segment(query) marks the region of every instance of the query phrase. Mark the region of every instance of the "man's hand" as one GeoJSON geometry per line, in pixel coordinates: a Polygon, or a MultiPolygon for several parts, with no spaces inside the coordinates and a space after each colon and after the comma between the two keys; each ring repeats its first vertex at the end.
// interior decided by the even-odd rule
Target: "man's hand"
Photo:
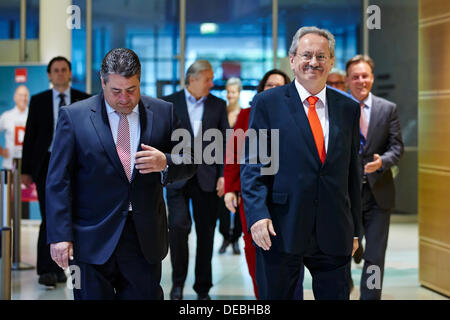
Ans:
{"type": "Polygon", "coordinates": [[[367,163],[364,168],[364,173],[372,173],[382,167],[382,159],[380,155],[378,154],[374,154],[374,158],[373,156],[374,161],[367,163]]]}
{"type": "Polygon", "coordinates": [[[234,213],[236,212],[236,207],[239,205],[240,201],[240,197],[234,192],[227,192],[224,197],[224,201],[227,208],[229,210],[234,213]]]}
{"type": "Polygon", "coordinates": [[[253,224],[251,227],[251,231],[252,237],[256,244],[260,247],[265,250],[269,250],[272,244],[271,245],[270,235],[275,236],[276,236],[271,219],[261,219],[253,224]]]}
{"type": "Polygon", "coordinates": [[[358,238],[357,238],[353,240],[353,245],[352,256],[352,258],[358,248],[359,246],[359,242],[358,238]]]}
{"type": "Polygon", "coordinates": [[[218,197],[222,197],[224,194],[224,177],[220,177],[217,182],[216,189],[218,197]]]}
{"type": "Polygon", "coordinates": [[[21,183],[25,185],[28,189],[33,182],[33,180],[31,176],[32,175],[27,174],[22,174],[21,177],[21,183]]]}
{"type": "Polygon", "coordinates": [[[69,257],[71,261],[72,259],[73,261],[73,246],[72,242],[57,242],[59,243],[54,243],[50,244],[50,251],[52,259],[63,269],[64,269],[68,268],[69,264],[68,265],[69,257]]]}
{"type": "Polygon", "coordinates": [[[158,150],[150,146],[144,145],[146,144],[141,144],[142,150],[136,153],[135,158],[135,163],[136,169],[138,169],[140,174],[144,174],[163,171],[166,167],[167,161],[165,154],[158,150]]]}

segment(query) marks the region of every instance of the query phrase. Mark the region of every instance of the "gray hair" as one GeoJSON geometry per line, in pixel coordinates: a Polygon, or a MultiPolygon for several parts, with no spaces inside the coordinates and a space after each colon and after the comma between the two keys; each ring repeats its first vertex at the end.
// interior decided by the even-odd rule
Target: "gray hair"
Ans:
{"type": "Polygon", "coordinates": [[[101,77],[104,81],[106,83],[110,74],[117,74],[127,78],[137,75],[140,81],[141,69],[141,65],[138,57],[135,52],[129,49],[125,48],[115,48],[108,52],[103,59],[100,72],[101,77]]]}
{"type": "Polygon", "coordinates": [[[324,29],[320,29],[316,27],[303,27],[299,29],[298,29],[293,38],[291,46],[289,50],[289,54],[292,55],[296,55],[299,42],[300,39],[307,34],[313,33],[322,36],[328,40],[330,53],[331,57],[334,57],[335,51],[335,39],[334,37],[328,30],[324,29]]]}
{"type": "Polygon", "coordinates": [[[242,83],[240,79],[236,77],[232,77],[228,79],[225,86],[226,87],[233,85],[237,86],[239,91],[242,91],[242,83]]]}
{"type": "Polygon", "coordinates": [[[333,68],[328,75],[335,74],[345,77],[346,75],[346,74],[343,70],[335,68],[333,68]]]}
{"type": "Polygon", "coordinates": [[[197,60],[189,67],[186,73],[186,81],[187,85],[189,85],[190,79],[190,77],[196,77],[200,72],[213,69],[210,63],[206,60],[197,60]]]}

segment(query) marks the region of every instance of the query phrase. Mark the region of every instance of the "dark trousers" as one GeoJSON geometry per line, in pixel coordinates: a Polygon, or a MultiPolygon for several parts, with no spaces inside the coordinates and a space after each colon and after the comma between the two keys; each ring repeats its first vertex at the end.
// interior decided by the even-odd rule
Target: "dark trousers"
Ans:
{"type": "Polygon", "coordinates": [[[217,208],[219,220],[219,231],[223,236],[225,240],[231,243],[237,242],[242,233],[242,228],[240,216],[238,210],[234,215],[233,213],[234,226],[231,230],[230,226],[231,224],[231,218],[230,220],[231,213],[226,207],[224,201],[224,196],[218,200],[217,208]]]}
{"type": "Polygon", "coordinates": [[[303,265],[307,267],[312,276],[313,290],[314,296],[316,300],[348,300],[350,295],[349,272],[351,256],[333,256],[327,255],[320,251],[317,245],[315,234],[311,238],[311,243],[307,252],[303,255],[294,255],[276,251],[272,249],[265,251],[260,248],[256,248],[256,278],[260,300],[289,300],[294,299],[300,276],[302,275],[303,265]]]}
{"type": "Polygon", "coordinates": [[[37,249],[37,274],[40,275],[47,273],[55,273],[63,271],[52,259],[50,253],[50,246],[47,242],[46,214],[45,192],[46,180],[46,176],[47,176],[50,153],[48,153],[43,165],[43,168],[38,178],[35,182],[38,196],[40,211],[42,220],[40,226],[38,238],[37,249]]]}
{"type": "Polygon", "coordinates": [[[142,253],[133,220],[129,215],[124,226],[121,237],[111,257],[102,265],[96,265],[83,263],[79,261],[71,261],[71,265],[75,265],[79,267],[79,273],[72,271],[72,277],[78,275],[80,278],[77,289],[77,282],[74,283],[74,296],[75,300],[163,300],[163,292],[160,285],[161,277],[161,263],[151,264],[145,259],[142,253]]]}
{"type": "Polygon", "coordinates": [[[172,268],[172,276],[173,286],[183,287],[186,279],[189,261],[188,238],[191,228],[192,223],[189,210],[189,200],[192,199],[193,209],[193,215],[197,237],[195,271],[195,279],[194,290],[199,294],[207,294],[212,286],[212,269],[211,262],[213,251],[214,232],[217,218],[217,202],[218,198],[216,192],[206,192],[201,190],[197,182],[196,176],[193,176],[182,189],[173,189],[167,188],[167,196],[169,231],[169,239],[170,253],[172,268]]]}
{"type": "Polygon", "coordinates": [[[374,198],[368,183],[363,185],[362,194],[362,215],[363,231],[365,239],[365,249],[363,257],[364,261],[360,285],[361,294],[359,299],[366,300],[377,300],[381,299],[382,285],[384,273],[385,255],[387,246],[390,220],[390,210],[383,209],[378,206],[374,198]]]}

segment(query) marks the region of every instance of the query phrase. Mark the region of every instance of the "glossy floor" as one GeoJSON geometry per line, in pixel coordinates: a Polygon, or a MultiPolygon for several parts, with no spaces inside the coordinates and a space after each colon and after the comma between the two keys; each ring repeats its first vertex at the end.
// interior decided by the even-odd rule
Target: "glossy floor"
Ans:
{"type": "MultiPolygon", "coordinates": [[[[390,300],[443,300],[448,298],[421,286],[418,280],[418,231],[417,220],[415,216],[392,215],[386,259],[385,274],[382,298],[390,300]]],[[[214,285],[210,292],[212,299],[225,300],[231,299],[244,300],[254,299],[252,285],[244,255],[242,238],[240,241],[241,255],[233,255],[230,246],[224,255],[217,254],[222,242],[222,236],[216,231],[213,261],[213,281],[214,285]]],[[[12,271],[12,299],[40,300],[69,299],[73,298],[72,292],[64,284],[60,284],[54,289],[47,289],[37,283],[37,276],[34,270],[12,271]]],[[[22,224],[22,262],[35,265],[36,255],[35,251],[38,232],[38,222],[25,219],[22,224]]],[[[193,282],[193,265],[195,257],[195,234],[194,229],[190,236],[190,266],[184,292],[184,299],[196,299],[196,294],[192,288],[193,282]]],[[[171,272],[170,259],[168,255],[163,262],[163,271],[161,284],[167,300],[171,286],[171,272]]],[[[359,299],[359,281],[362,269],[362,263],[358,265],[352,264],[352,276],[355,283],[355,288],[352,292],[351,299],[359,299]]],[[[305,273],[304,288],[305,299],[313,299],[311,276],[306,269],[305,273]]]]}

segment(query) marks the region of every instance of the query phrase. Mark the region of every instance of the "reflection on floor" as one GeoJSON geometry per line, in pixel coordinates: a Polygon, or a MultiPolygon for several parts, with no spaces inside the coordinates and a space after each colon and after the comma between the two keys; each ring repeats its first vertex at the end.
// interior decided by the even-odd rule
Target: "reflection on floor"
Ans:
{"type": "MultiPolygon", "coordinates": [[[[391,221],[383,287],[383,299],[392,300],[445,300],[449,298],[420,286],[418,280],[418,229],[416,216],[408,217],[393,214],[391,221]]],[[[249,300],[254,299],[252,285],[244,255],[242,238],[240,241],[241,255],[233,255],[230,246],[224,255],[217,254],[222,242],[222,237],[216,229],[213,262],[213,281],[214,285],[210,292],[212,299],[223,300],[233,299],[240,300],[249,300]]],[[[47,290],[38,284],[35,270],[28,270],[24,271],[13,271],[12,278],[12,300],[49,300],[58,299],[62,300],[73,299],[72,292],[63,284],[58,284],[56,289],[47,290]]],[[[23,262],[35,265],[38,228],[36,221],[24,220],[21,234],[22,238],[22,250],[21,254],[23,262]]],[[[194,229],[190,236],[190,266],[184,292],[185,299],[196,299],[196,295],[193,289],[193,273],[195,257],[195,234],[194,229]]],[[[167,300],[171,286],[171,270],[169,254],[163,262],[162,286],[167,300]]],[[[351,295],[351,299],[359,299],[359,281],[362,269],[362,264],[352,266],[352,276],[355,283],[355,288],[351,295]]],[[[311,276],[306,269],[304,284],[305,299],[313,299],[311,276]]]]}

